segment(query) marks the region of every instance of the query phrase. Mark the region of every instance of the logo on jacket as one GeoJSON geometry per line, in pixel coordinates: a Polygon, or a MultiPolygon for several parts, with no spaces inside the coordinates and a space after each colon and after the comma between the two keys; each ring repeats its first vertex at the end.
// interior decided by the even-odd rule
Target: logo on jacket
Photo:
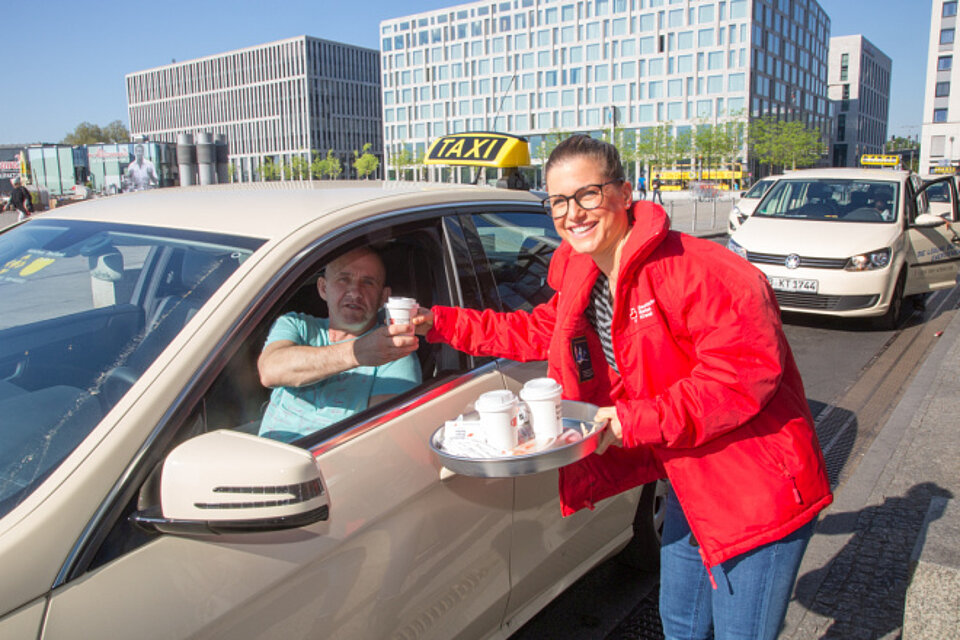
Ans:
{"type": "Polygon", "coordinates": [[[652,299],[650,300],[630,309],[629,316],[633,322],[637,322],[641,320],[653,317],[653,307],[656,301],[652,299]]]}

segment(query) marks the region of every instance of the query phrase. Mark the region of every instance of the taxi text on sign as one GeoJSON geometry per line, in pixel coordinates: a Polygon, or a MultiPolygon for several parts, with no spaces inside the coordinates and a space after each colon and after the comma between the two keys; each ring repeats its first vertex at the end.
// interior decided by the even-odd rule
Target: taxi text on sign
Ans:
{"type": "Polygon", "coordinates": [[[861,164],[866,165],[895,166],[899,166],[900,162],[900,157],[896,155],[872,155],[868,154],[861,157],[861,164]]]}
{"type": "Polygon", "coordinates": [[[529,146],[525,138],[497,133],[465,133],[441,137],[433,143],[427,153],[425,164],[467,165],[471,166],[508,167],[530,166],[529,146]]]}

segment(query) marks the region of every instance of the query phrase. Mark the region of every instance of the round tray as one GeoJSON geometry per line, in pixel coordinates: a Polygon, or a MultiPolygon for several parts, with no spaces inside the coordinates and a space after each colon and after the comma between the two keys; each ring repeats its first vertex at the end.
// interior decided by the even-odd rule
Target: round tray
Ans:
{"type": "MultiPolygon", "coordinates": [[[[555,469],[575,462],[594,452],[599,443],[599,437],[605,428],[605,424],[594,424],[593,419],[598,407],[592,404],[582,402],[562,400],[563,429],[575,429],[584,436],[580,441],[559,446],[553,445],[536,452],[519,455],[490,458],[477,458],[456,456],[442,450],[443,427],[438,428],[430,438],[430,447],[445,468],[452,472],[467,476],[489,478],[502,478],[528,475],[555,469]]],[[[474,418],[477,414],[468,414],[466,418],[474,418]]]]}

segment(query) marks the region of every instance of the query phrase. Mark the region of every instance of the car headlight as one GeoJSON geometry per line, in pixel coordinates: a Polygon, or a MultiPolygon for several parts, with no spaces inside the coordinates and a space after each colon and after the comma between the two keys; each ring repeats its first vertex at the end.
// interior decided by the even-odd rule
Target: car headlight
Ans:
{"type": "Polygon", "coordinates": [[[734,216],[735,214],[738,224],[742,224],[746,220],[748,216],[741,211],[738,206],[733,206],[731,212],[734,216]]]}
{"type": "Polygon", "coordinates": [[[856,255],[848,259],[845,270],[850,271],[863,271],[879,269],[883,269],[889,265],[891,256],[891,248],[885,248],[880,250],[862,254],[856,255]]]}
{"type": "Polygon", "coordinates": [[[728,239],[727,248],[735,253],[741,257],[747,260],[747,251],[740,245],[732,239],[728,239]]]}

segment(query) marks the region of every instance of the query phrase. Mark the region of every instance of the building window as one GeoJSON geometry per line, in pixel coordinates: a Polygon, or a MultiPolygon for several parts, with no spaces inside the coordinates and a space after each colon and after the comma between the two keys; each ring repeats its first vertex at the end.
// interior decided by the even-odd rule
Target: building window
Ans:
{"type": "Polygon", "coordinates": [[[938,61],[937,67],[938,71],[943,71],[952,69],[952,55],[945,56],[939,56],[938,61]]]}
{"type": "Polygon", "coordinates": [[[942,12],[942,17],[949,17],[957,15],[957,1],[948,1],[944,2],[942,12]]]}
{"type": "Polygon", "coordinates": [[[941,29],[939,42],[941,45],[948,44],[952,44],[954,41],[954,28],[945,28],[941,29]]]}
{"type": "Polygon", "coordinates": [[[845,114],[839,114],[837,121],[837,140],[841,142],[845,141],[845,130],[846,118],[845,114]]]}
{"type": "Polygon", "coordinates": [[[950,95],[950,81],[940,82],[936,83],[935,92],[936,97],[945,97],[950,95]]]}
{"type": "Polygon", "coordinates": [[[938,123],[947,122],[947,109],[942,108],[940,109],[935,109],[933,116],[933,122],[938,123]]]}

